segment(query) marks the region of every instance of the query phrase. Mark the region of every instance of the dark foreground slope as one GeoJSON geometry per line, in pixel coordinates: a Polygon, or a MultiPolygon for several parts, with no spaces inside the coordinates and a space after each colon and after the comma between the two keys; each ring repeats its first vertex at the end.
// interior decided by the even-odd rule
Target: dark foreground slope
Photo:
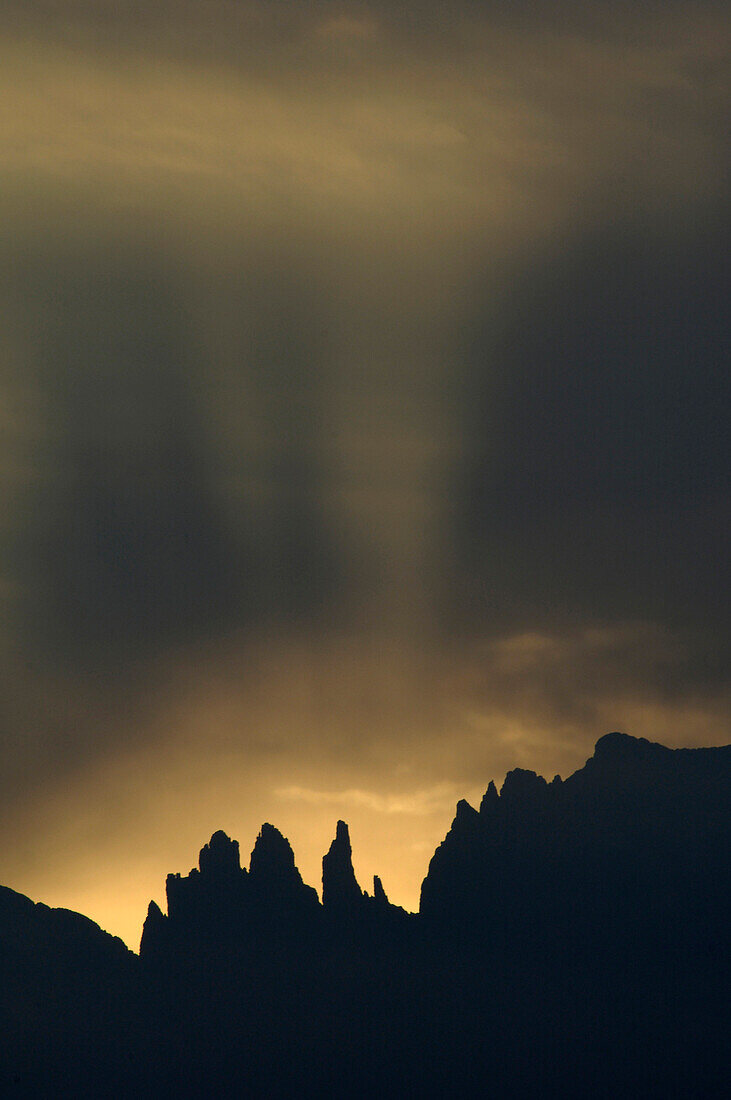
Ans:
{"type": "Polygon", "coordinates": [[[303,883],[287,840],[269,824],[262,827],[247,868],[241,866],[238,844],[219,831],[200,852],[199,866],[188,875],[167,877],[167,914],[151,902],[138,961],[83,918],[52,932],[46,914],[25,899],[0,906],[0,961],[14,958],[12,986],[1,987],[3,1010],[12,1023],[4,1047],[4,1086],[9,1095],[225,1097],[441,1097],[492,1094],[511,1097],[724,1097],[729,1076],[729,924],[731,905],[731,749],[673,750],[613,733],[601,739],[586,766],[566,780],[549,783],[527,771],[509,772],[500,794],[491,783],[478,811],[461,802],[451,829],[430,863],[419,916],[390,905],[378,878],[371,896],[360,889],[353,871],[348,827],[341,821],[323,864],[323,902],[303,883]]]}
{"type": "Polygon", "coordinates": [[[80,914],[63,909],[54,909],[0,886],[0,1096],[41,1096],[70,1095],[94,1081],[100,1086],[114,1074],[125,1073],[130,1054],[130,1037],[139,1026],[136,996],[139,980],[139,960],[120,940],[101,930],[95,923],[80,914]]]}

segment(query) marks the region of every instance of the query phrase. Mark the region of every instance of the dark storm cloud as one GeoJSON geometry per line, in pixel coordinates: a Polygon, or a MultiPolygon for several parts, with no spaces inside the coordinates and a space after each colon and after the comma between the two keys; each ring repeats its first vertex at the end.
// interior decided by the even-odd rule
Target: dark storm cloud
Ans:
{"type": "Polygon", "coordinates": [[[140,649],[220,618],[232,598],[231,549],[216,510],[205,466],[204,443],[186,366],[184,323],[165,287],[143,270],[115,269],[114,261],[96,264],[70,271],[68,261],[58,270],[53,301],[41,304],[45,319],[40,375],[49,417],[47,507],[38,513],[36,575],[30,579],[52,619],[38,624],[39,632],[61,647],[131,645],[140,649]]]}
{"type": "Polygon", "coordinates": [[[358,814],[374,858],[384,850],[414,898],[425,853],[445,832],[452,800],[519,764],[550,774],[579,767],[597,737],[613,727],[679,744],[719,743],[728,723],[728,377],[721,355],[728,342],[722,209],[727,107],[724,61],[728,16],[714,3],[313,2],[274,0],[7,0],[0,30],[0,295],[3,353],[0,369],[0,685],[2,880],[39,897],[47,890],[49,835],[59,875],[74,885],[53,900],[91,910],[115,928],[119,861],[126,866],[130,912],[221,823],[243,837],[286,807],[275,791],[293,791],[287,830],[307,822],[304,858],[315,870],[335,814],[358,814]],[[166,854],[142,867],[152,834],[166,854]]]}
{"type": "Polygon", "coordinates": [[[702,167],[707,190],[717,188],[722,91],[708,3],[685,36],[682,4],[667,6],[662,21],[624,5],[528,4],[258,4],[177,2],[16,5],[4,45],[17,107],[8,116],[8,182],[24,194],[10,214],[23,263],[9,262],[27,348],[15,374],[32,377],[40,425],[21,515],[10,519],[8,583],[30,647],[83,663],[100,653],[137,656],[265,623],[347,620],[357,606],[368,623],[400,620],[404,635],[430,628],[440,595],[451,630],[474,624],[494,633],[570,619],[637,616],[682,623],[713,617],[725,594],[709,578],[724,505],[726,444],[720,416],[729,392],[717,355],[725,334],[717,219],[699,197],[697,221],[658,217],[658,209],[684,203],[702,167]],[[634,220],[614,191],[587,211],[587,194],[612,165],[649,212],[634,220]],[[188,251],[147,233],[151,223],[178,219],[188,251]],[[56,192],[67,194],[48,216],[46,238],[30,212],[56,192]],[[489,290],[469,263],[489,247],[489,290]],[[282,242],[292,235],[306,242],[295,261],[282,242]],[[485,300],[458,332],[474,297],[485,300]],[[459,352],[476,329],[466,368],[459,352]]]}
{"type": "MultiPolygon", "coordinates": [[[[215,431],[216,367],[197,350],[189,316],[190,298],[176,274],[141,247],[108,236],[88,246],[44,251],[44,265],[26,260],[15,268],[17,292],[24,265],[27,279],[22,290],[24,324],[34,349],[32,368],[36,402],[44,412],[45,436],[36,456],[37,478],[29,495],[30,523],[17,534],[16,562],[31,603],[24,609],[27,644],[62,662],[140,660],[145,654],[231,629],[251,629],[255,623],[316,610],[334,577],[313,483],[312,405],[317,373],[295,289],[288,292],[285,279],[270,293],[267,318],[260,317],[236,349],[238,361],[228,373],[226,401],[239,412],[238,434],[249,451],[246,467],[227,470],[210,435],[215,431]],[[247,499],[245,479],[257,483],[247,499]]],[[[238,308],[252,308],[244,297],[238,308]]]]}
{"type": "Polygon", "coordinates": [[[472,561],[470,588],[477,576],[486,598],[473,607],[479,617],[492,613],[501,627],[512,618],[551,622],[562,616],[601,621],[632,616],[667,624],[721,631],[728,615],[729,579],[722,560],[728,540],[731,469],[728,279],[728,246],[724,208],[704,205],[666,214],[628,214],[620,199],[602,203],[601,220],[576,225],[523,272],[510,277],[487,308],[465,393],[475,402],[473,447],[459,485],[465,546],[472,561]]]}

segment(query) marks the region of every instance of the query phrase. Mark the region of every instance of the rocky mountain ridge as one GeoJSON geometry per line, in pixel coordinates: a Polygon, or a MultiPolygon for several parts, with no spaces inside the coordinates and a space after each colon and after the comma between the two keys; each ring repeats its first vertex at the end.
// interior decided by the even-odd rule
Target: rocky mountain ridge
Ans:
{"type": "Polygon", "coordinates": [[[731,1015],[731,748],[675,749],[616,733],[601,738],[583,769],[549,782],[524,768],[508,772],[500,790],[491,781],[477,809],[462,800],[425,876],[418,915],[391,905],[377,875],[370,895],[355,878],[348,825],[340,820],[323,862],[322,900],[301,878],[290,843],[272,824],[263,824],[245,868],[237,842],[218,830],[202,848],[195,869],[166,878],[167,913],[151,901],[138,958],[84,917],[40,907],[8,890],[0,894],[0,1095],[232,1097],[455,1097],[481,1090],[486,1079],[507,1096],[708,1098],[725,1095],[729,1066],[727,1038],[731,1015]]]}

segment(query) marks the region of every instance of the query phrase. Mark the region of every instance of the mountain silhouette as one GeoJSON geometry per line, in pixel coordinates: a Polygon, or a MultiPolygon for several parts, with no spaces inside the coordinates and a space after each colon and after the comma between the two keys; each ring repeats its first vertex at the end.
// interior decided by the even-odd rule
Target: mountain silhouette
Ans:
{"type": "Polygon", "coordinates": [[[336,830],[336,835],[327,854],[323,857],[322,890],[323,906],[328,910],[345,912],[352,911],[360,905],[363,899],[363,893],[356,880],[352,862],[352,851],[348,827],[344,821],[338,820],[336,830]]]}
{"type": "Polygon", "coordinates": [[[75,1081],[102,1082],[122,1071],[128,1060],[132,1036],[143,1024],[134,1002],[139,984],[139,959],[118,939],[108,934],[83,915],[63,909],[49,908],[5,887],[0,887],[0,1096],[35,1096],[72,1095],[75,1081]]]}
{"type": "Polygon", "coordinates": [[[371,896],[356,882],[348,824],[340,820],[323,864],[322,899],[301,879],[290,844],[272,824],[263,824],[245,869],[237,842],[218,830],[200,852],[197,866],[188,875],[168,875],[166,913],[151,901],[137,956],[81,915],[49,909],[6,889],[0,890],[0,1096],[334,1097],[447,1097],[496,1093],[502,1097],[725,1097],[729,1078],[731,862],[731,747],[676,750],[614,732],[600,739],[583,769],[550,782],[523,768],[509,772],[500,790],[491,781],[477,810],[461,800],[450,829],[431,860],[416,915],[391,904],[377,875],[371,896]]]}
{"type": "Polygon", "coordinates": [[[501,950],[577,951],[616,950],[683,950],[692,944],[697,951],[722,935],[728,915],[731,859],[729,804],[731,788],[731,748],[675,750],[615,732],[600,739],[586,765],[563,782],[557,777],[550,783],[531,772],[516,768],[507,775],[500,794],[490,785],[478,812],[460,802],[451,829],[433,857],[422,887],[420,911],[422,918],[446,930],[455,927],[500,944],[501,950]]]}

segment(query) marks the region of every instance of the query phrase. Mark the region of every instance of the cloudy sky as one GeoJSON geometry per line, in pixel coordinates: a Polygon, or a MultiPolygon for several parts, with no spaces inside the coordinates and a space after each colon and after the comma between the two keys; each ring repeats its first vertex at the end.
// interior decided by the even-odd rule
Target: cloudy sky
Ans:
{"type": "Polygon", "coordinates": [[[40,900],[82,910],[136,947],[149,897],[162,898],[165,873],[188,870],[213,830],[223,826],[248,851],[265,819],[289,836],[305,878],[315,885],[338,816],[349,820],[360,881],[377,872],[393,900],[414,908],[429,857],[463,796],[473,799],[514,765],[564,776],[583,764],[598,736],[615,728],[677,746],[729,742],[729,416],[727,235],[728,14],[715,2],[395,0],[5,0],[0,21],[0,489],[0,882],[40,900]]]}

